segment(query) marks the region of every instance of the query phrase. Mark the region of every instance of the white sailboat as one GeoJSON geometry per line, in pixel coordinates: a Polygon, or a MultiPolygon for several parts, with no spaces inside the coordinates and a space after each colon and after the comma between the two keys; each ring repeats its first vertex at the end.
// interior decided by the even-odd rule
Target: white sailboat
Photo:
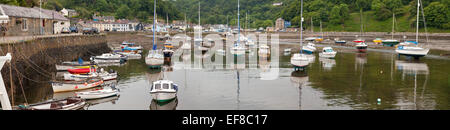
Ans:
{"type": "MultiPolygon", "coordinates": [[[[357,39],[353,41],[355,43],[355,47],[358,51],[359,52],[367,52],[368,45],[365,43],[365,39],[361,38],[357,38],[357,39]]],[[[360,25],[361,23],[360,33],[362,38],[364,32],[363,27],[363,21],[362,23],[363,19],[362,21],[363,15],[362,16],[362,11],[361,9],[360,16],[361,14],[360,19],[360,25]]]]}
{"type": "Polygon", "coordinates": [[[416,41],[410,41],[399,44],[395,51],[396,51],[397,54],[402,55],[414,57],[416,59],[423,57],[427,55],[430,49],[428,48],[423,48],[418,46],[419,34],[419,18],[420,12],[419,14],[420,8],[420,0],[418,0],[417,3],[417,20],[416,31],[416,41]]]}
{"type": "MultiPolygon", "coordinates": [[[[311,58],[304,54],[303,55],[303,50],[301,49],[300,53],[295,54],[291,57],[291,61],[290,62],[294,67],[295,69],[299,68],[302,69],[306,68],[309,65],[310,61],[311,58]]],[[[303,27],[303,0],[301,0],[301,24],[300,29],[304,28],[303,27]]],[[[300,30],[300,46],[303,46],[303,30],[300,30]]]]}
{"type": "Polygon", "coordinates": [[[160,68],[164,63],[164,57],[157,49],[156,51],[157,47],[156,42],[156,38],[155,34],[156,34],[155,30],[156,26],[155,27],[156,13],[156,0],[154,0],[154,11],[153,28],[153,45],[152,50],[150,50],[148,55],[145,60],[146,63],[149,68],[160,68]]]}
{"type": "Polygon", "coordinates": [[[241,38],[240,33],[240,11],[239,13],[240,9],[240,0],[238,0],[238,15],[237,13],[238,17],[238,37],[237,41],[234,45],[230,50],[230,53],[234,55],[245,55],[247,49],[245,48],[247,47],[242,46],[240,43],[241,38]]]}

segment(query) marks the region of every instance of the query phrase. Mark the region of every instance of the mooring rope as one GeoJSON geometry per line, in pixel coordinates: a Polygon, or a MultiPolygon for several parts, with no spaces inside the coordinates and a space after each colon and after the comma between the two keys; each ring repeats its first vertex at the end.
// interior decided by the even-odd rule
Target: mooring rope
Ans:
{"type": "MultiPolygon", "coordinates": [[[[21,87],[22,94],[24,98],[26,104],[28,104],[28,102],[24,89],[21,78],[18,77],[19,83],[21,87]]],[[[17,69],[15,69],[16,71],[16,75],[18,71],[17,70],[17,69]]]]}
{"type": "MultiPolygon", "coordinates": [[[[36,64],[28,58],[25,57],[22,53],[23,52],[16,51],[18,52],[17,54],[22,57],[23,60],[24,58],[25,63],[27,63],[31,68],[39,73],[44,76],[48,78],[52,77],[51,76],[51,73],[48,72],[44,69],[43,69],[36,64]],[[42,72],[33,67],[33,65],[37,66],[36,67],[42,70],[44,71],[42,72]],[[34,64],[32,65],[30,64],[34,64]],[[47,73],[44,73],[45,72],[47,73]]],[[[15,46],[14,48],[17,50],[17,49],[15,46]]]]}
{"type": "Polygon", "coordinates": [[[17,69],[15,66],[11,66],[16,70],[16,72],[24,78],[28,80],[32,81],[36,83],[49,83],[50,81],[51,80],[47,81],[42,81],[34,80],[28,77],[27,77],[19,71],[17,69]]]}

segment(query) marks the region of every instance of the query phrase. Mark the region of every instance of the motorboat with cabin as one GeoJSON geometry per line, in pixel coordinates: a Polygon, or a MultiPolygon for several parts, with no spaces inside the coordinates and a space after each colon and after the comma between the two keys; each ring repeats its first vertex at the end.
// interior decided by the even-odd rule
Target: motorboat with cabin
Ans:
{"type": "Polygon", "coordinates": [[[319,57],[326,58],[331,58],[329,59],[335,58],[335,57],[337,53],[338,52],[334,51],[332,47],[325,47],[323,48],[321,53],[319,53],[319,57]]]}
{"type": "Polygon", "coordinates": [[[152,83],[151,90],[150,88],[150,93],[152,97],[152,99],[157,101],[160,102],[167,102],[172,100],[176,98],[177,96],[178,89],[178,85],[174,84],[172,81],[166,80],[159,80],[157,81],[152,83]]]}

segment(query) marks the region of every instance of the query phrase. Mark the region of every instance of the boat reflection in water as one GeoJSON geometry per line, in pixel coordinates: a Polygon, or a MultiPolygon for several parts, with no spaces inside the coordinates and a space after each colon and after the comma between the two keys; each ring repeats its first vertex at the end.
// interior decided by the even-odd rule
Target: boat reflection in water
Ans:
{"type": "Polygon", "coordinates": [[[395,62],[397,70],[398,70],[402,71],[403,75],[428,75],[429,73],[429,69],[427,64],[422,62],[416,61],[408,61],[396,60],[395,62]]]}
{"type": "Polygon", "coordinates": [[[307,71],[293,71],[291,74],[291,82],[296,86],[294,87],[298,87],[299,96],[299,100],[297,101],[299,101],[298,106],[299,104],[298,108],[301,109],[302,109],[302,104],[301,100],[302,96],[302,87],[306,86],[307,85],[309,81],[309,77],[307,73],[307,71]]]}
{"type": "Polygon", "coordinates": [[[435,107],[437,103],[433,100],[426,100],[429,98],[424,98],[424,94],[426,89],[426,85],[427,85],[430,72],[427,64],[423,62],[417,61],[411,60],[413,61],[408,61],[396,60],[395,63],[397,70],[401,71],[402,73],[402,81],[405,81],[405,84],[411,84],[407,82],[413,82],[414,82],[413,95],[414,96],[400,96],[403,95],[407,95],[408,93],[403,92],[398,95],[400,95],[396,105],[399,106],[399,109],[406,110],[404,109],[410,110],[431,109],[435,107]],[[417,92],[418,90],[418,76],[422,76],[424,75],[425,79],[423,83],[422,90],[420,97],[418,98],[417,92]],[[414,77],[413,81],[410,78],[414,77]]]}
{"type": "Polygon", "coordinates": [[[152,101],[149,108],[151,109],[149,110],[176,110],[176,109],[178,105],[178,98],[175,98],[170,101],[168,102],[159,102],[155,100],[152,100],[152,101]]]}
{"type": "Polygon", "coordinates": [[[332,69],[336,64],[336,60],[334,59],[324,58],[320,57],[319,60],[321,62],[323,69],[328,71],[332,70],[332,69]]]}
{"type": "Polygon", "coordinates": [[[88,110],[89,110],[89,107],[94,106],[99,104],[103,104],[106,103],[111,102],[111,104],[116,104],[116,101],[118,101],[120,97],[119,94],[118,96],[114,96],[105,98],[92,100],[88,100],[86,101],[88,105],[87,105],[85,109],[88,110]]]}
{"type": "Polygon", "coordinates": [[[356,63],[362,65],[367,64],[367,55],[369,54],[365,53],[356,53],[356,60],[355,58],[356,63]]]}

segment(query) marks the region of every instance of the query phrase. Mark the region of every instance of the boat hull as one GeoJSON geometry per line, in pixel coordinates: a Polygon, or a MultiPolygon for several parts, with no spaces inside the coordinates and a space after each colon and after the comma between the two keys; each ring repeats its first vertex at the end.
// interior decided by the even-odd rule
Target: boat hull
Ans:
{"type": "Polygon", "coordinates": [[[85,100],[78,98],[67,98],[67,99],[51,101],[40,103],[28,105],[28,106],[24,108],[20,108],[18,109],[25,110],[79,110],[84,108],[87,104],[85,100]],[[62,106],[58,106],[57,104],[61,104],[59,103],[63,104],[62,106]]]}
{"type": "Polygon", "coordinates": [[[313,51],[307,49],[303,49],[302,51],[307,54],[313,54],[313,51]]]}
{"type": "Polygon", "coordinates": [[[96,72],[96,69],[91,69],[87,68],[85,69],[68,69],[67,71],[72,74],[86,74],[92,72],[96,72]]]}
{"type": "Polygon", "coordinates": [[[429,51],[429,49],[417,50],[401,50],[397,49],[396,52],[397,54],[401,55],[408,56],[412,57],[417,58],[423,57],[427,55],[429,51]]]}
{"type": "Polygon", "coordinates": [[[164,63],[164,58],[146,58],[146,63],[149,68],[160,68],[164,63]]]}
{"type": "Polygon", "coordinates": [[[335,44],[339,44],[343,45],[347,43],[345,42],[336,41],[335,44]]]}
{"type": "Polygon", "coordinates": [[[176,98],[177,94],[176,92],[153,92],[155,93],[151,93],[152,99],[158,102],[169,102],[176,98]]]}
{"type": "Polygon", "coordinates": [[[172,51],[163,51],[164,57],[167,58],[172,57],[172,56],[174,52],[172,51]]]}
{"type": "Polygon", "coordinates": [[[91,93],[76,93],[78,97],[82,98],[83,99],[90,100],[94,99],[98,99],[110,97],[117,96],[119,95],[119,92],[116,90],[109,92],[95,93],[91,94],[93,93],[89,94],[91,93]]]}
{"type": "Polygon", "coordinates": [[[329,53],[319,53],[319,56],[323,58],[328,58],[332,59],[335,58],[335,57],[337,53],[336,52],[332,53],[331,52],[329,53]]]}
{"type": "Polygon", "coordinates": [[[357,46],[356,48],[358,52],[367,52],[367,46],[357,46]]]}
{"type": "Polygon", "coordinates": [[[85,83],[81,82],[70,83],[68,82],[56,82],[52,83],[52,86],[53,90],[55,93],[60,92],[64,92],[80,90],[92,88],[102,85],[103,81],[101,80],[97,81],[88,83],[86,81],[85,83]]]}
{"type": "Polygon", "coordinates": [[[384,41],[383,43],[382,41],[383,46],[387,46],[394,47],[394,46],[399,44],[401,42],[388,42],[384,41]]]}

